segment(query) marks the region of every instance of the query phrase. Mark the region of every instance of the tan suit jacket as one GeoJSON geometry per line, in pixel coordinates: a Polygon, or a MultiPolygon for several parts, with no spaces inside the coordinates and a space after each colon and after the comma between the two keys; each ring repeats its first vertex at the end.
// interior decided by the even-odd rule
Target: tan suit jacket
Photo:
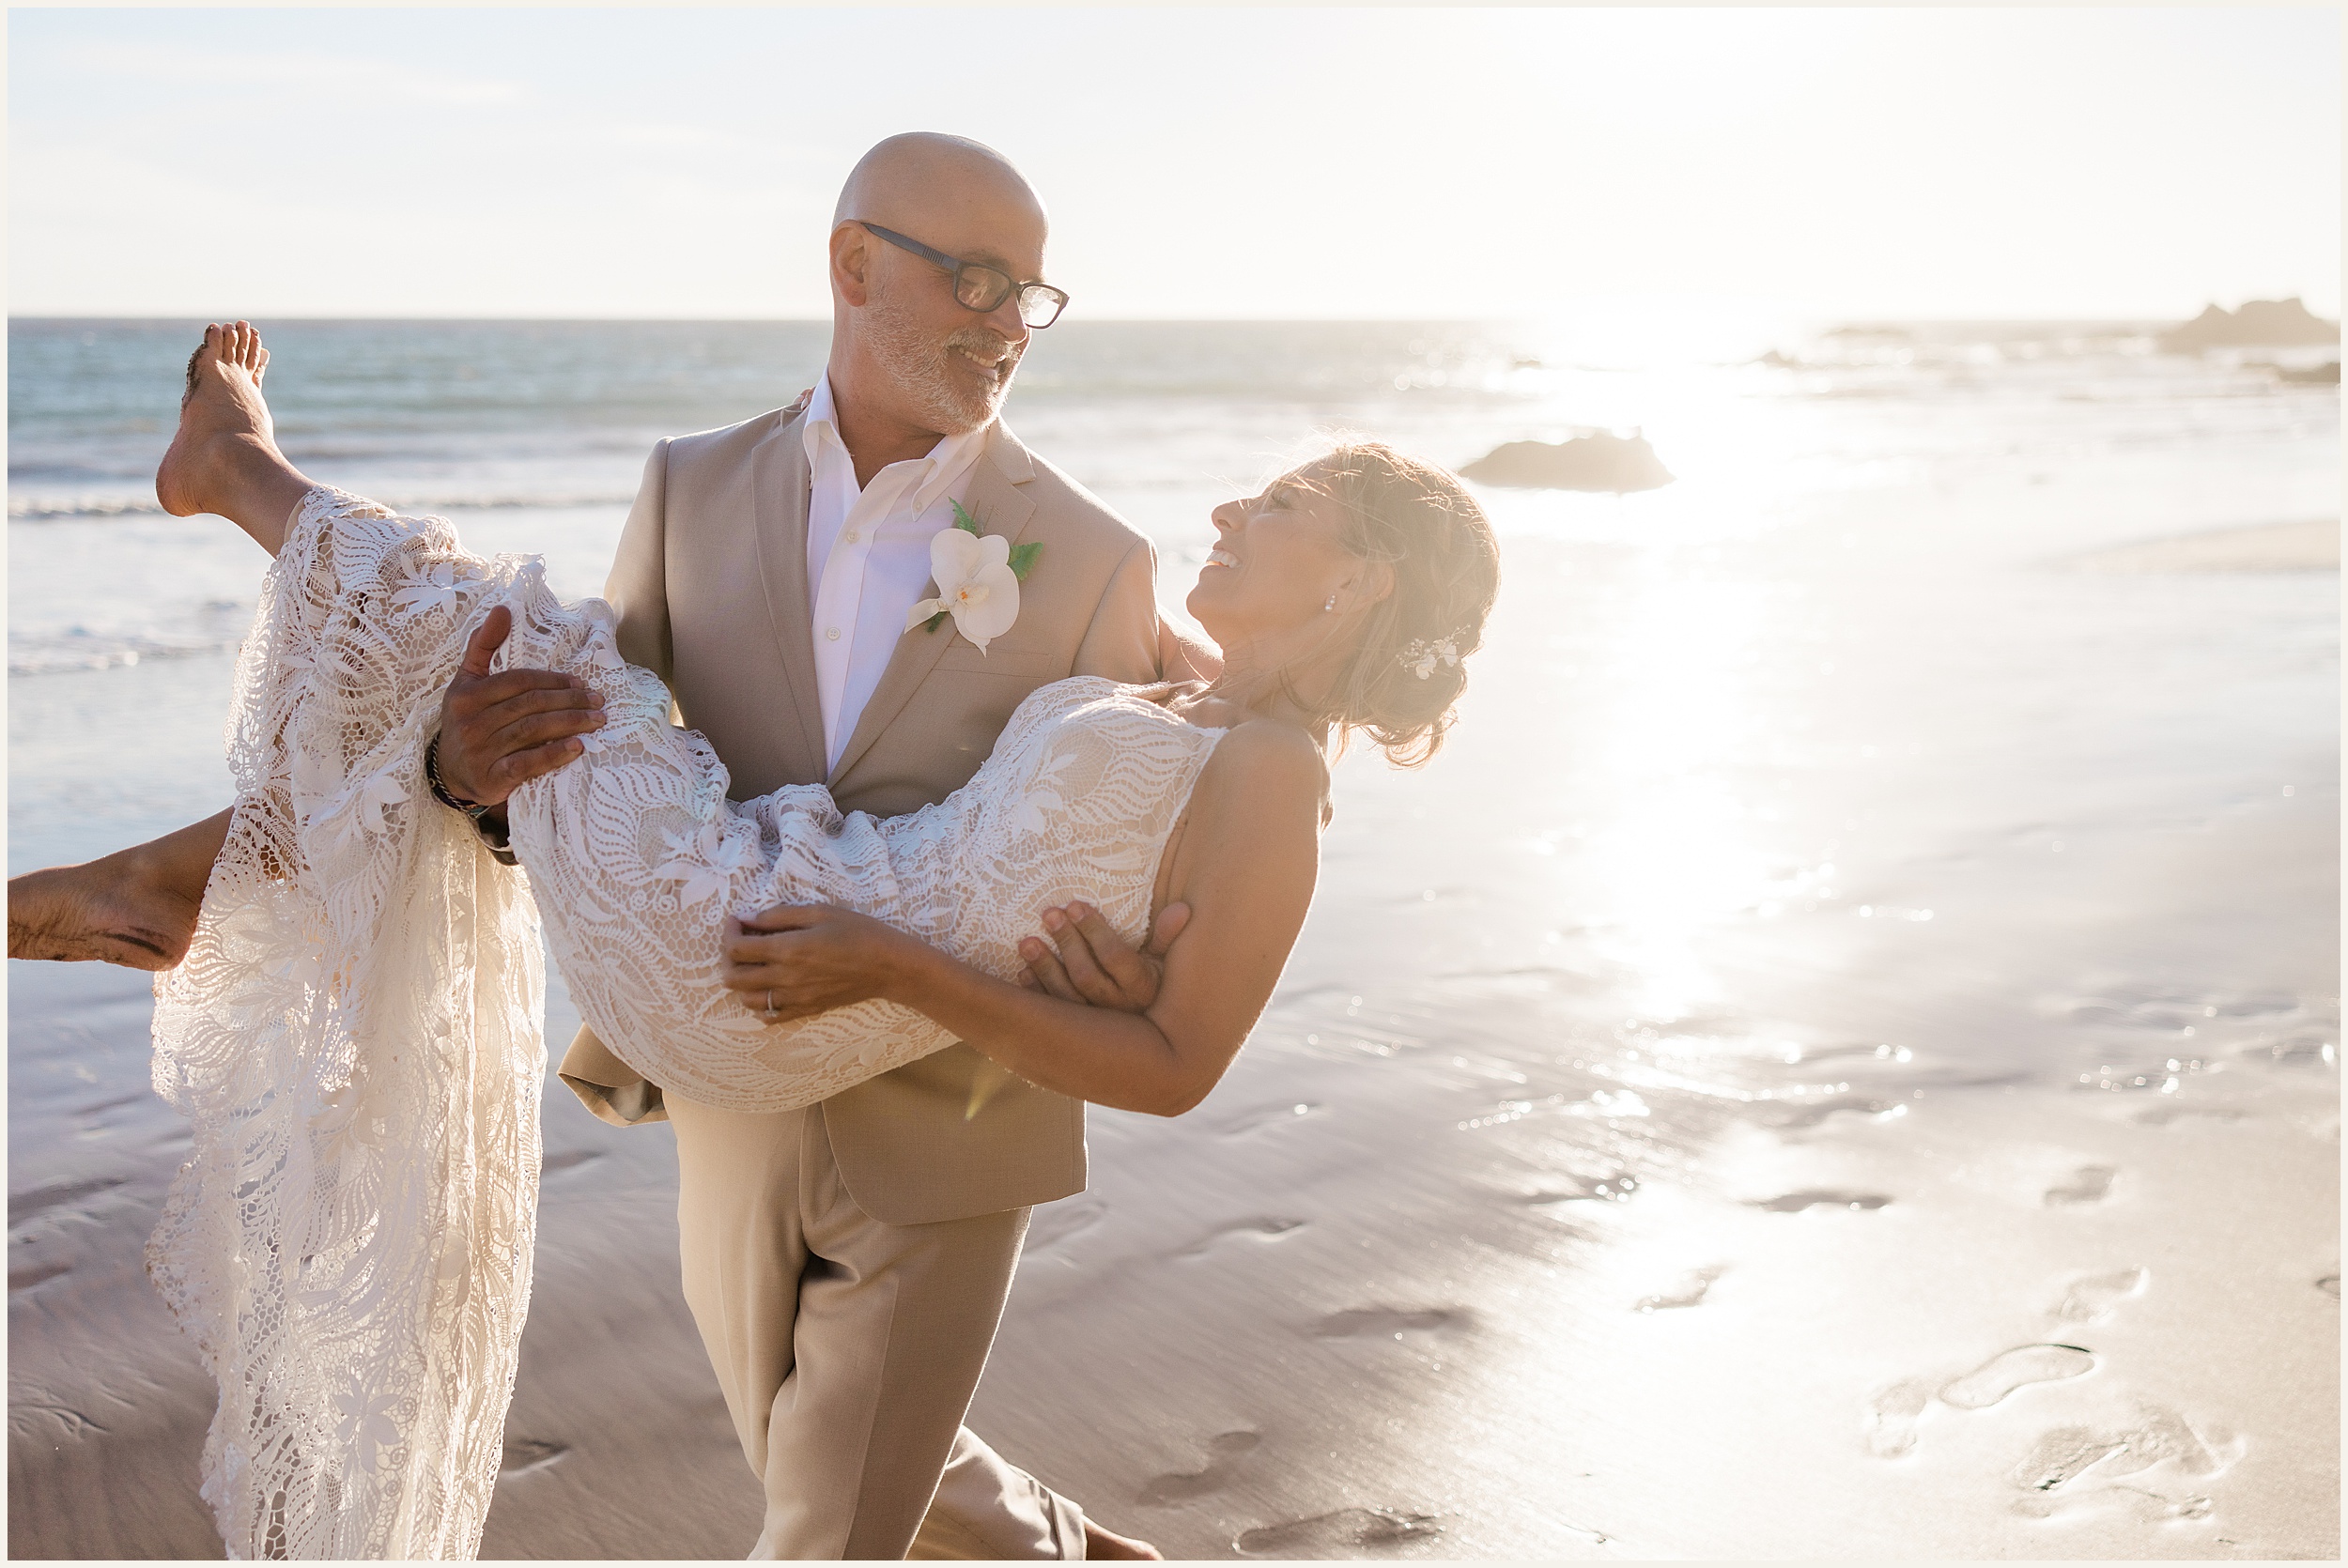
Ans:
{"type": "MultiPolygon", "coordinates": [[[[842,809],[896,816],[941,799],[974,775],[1017,704],[1039,685],[1077,673],[1139,683],[1158,677],[1153,546],[1100,501],[995,424],[968,483],[965,505],[986,531],[1044,546],[1022,589],[1017,623],[982,653],[946,624],[904,635],[835,767],[826,774],[811,638],[806,537],[810,476],[799,416],[782,409],[728,428],[662,440],[653,451],[605,592],[618,615],[621,653],[668,682],[686,724],[706,735],[731,774],[731,796],[748,800],[788,784],[826,782],[842,809]]],[[[899,1226],[962,1218],[1045,1202],[1082,1190],[1086,1178],[1083,1102],[1035,1087],[958,1044],[836,1096],[819,1107],[838,1165],[855,1200],[875,1218],[899,1226]]],[[[582,1029],[564,1060],[561,1073],[596,1115],[622,1123],[664,1117],[659,1093],[582,1029]]]]}

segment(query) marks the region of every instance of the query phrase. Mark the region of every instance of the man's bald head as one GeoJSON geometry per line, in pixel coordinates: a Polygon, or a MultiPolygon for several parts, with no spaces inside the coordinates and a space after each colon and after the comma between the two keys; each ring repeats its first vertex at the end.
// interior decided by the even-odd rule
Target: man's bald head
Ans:
{"type": "Polygon", "coordinates": [[[953,262],[993,269],[1019,284],[1043,279],[1047,223],[1042,200],[1006,158],[978,142],[936,132],[892,135],[871,149],[851,172],[840,197],[829,242],[835,330],[829,374],[843,429],[894,429],[889,448],[919,456],[940,435],[977,429],[993,420],[1031,335],[1013,287],[995,308],[975,312],[960,302],[953,262]],[[907,242],[953,259],[947,264],[906,246],[907,242]]]}
{"type": "Polygon", "coordinates": [[[1046,221],[1043,201],[1005,156],[974,140],[937,132],[910,132],[888,137],[871,148],[849,174],[835,208],[834,226],[857,219],[896,228],[920,224],[925,217],[978,202],[1025,209],[1039,225],[1046,221]]]}

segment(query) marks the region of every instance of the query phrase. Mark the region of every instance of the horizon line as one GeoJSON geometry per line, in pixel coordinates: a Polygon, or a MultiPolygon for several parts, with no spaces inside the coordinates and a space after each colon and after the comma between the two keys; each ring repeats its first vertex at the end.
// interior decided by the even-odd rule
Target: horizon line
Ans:
{"type": "MultiPolygon", "coordinates": [[[[590,325],[594,324],[762,325],[832,326],[830,316],[743,315],[533,315],[507,314],[262,312],[231,319],[332,324],[356,323],[590,325]]],[[[1083,317],[1074,321],[1078,326],[1383,325],[1513,326],[1540,324],[1552,316],[1530,313],[1469,315],[1151,315],[1083,317]]],[[[1756,307],[1754,314],[1834,322],[1841,325],[2140,325],[2193,319],[2192,315],[2161,315],[2011,314],[1838,314],[1793,308],[1756,307]]],[[[224,319],[216,315],[158,311],[93,312],[37,311],[8,314],[8,323],[179,324],[224,319]]],[[[2300,295],[2287,295],[2277,300],[2243,300],[2232,311],[2250,303],[2296,301],[2325,320],[2300,295]]]]}

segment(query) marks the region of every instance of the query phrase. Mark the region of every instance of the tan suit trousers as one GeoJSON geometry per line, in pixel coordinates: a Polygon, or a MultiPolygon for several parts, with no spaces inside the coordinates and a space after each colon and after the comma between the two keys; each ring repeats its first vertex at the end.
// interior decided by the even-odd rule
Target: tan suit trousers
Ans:
{"type": "Polygon", "coordinates": [[[835,1163],[821,1107],[765,1115],[713,1110],[670,1096],[665,1104],[678,1133],[684,1291],[767,1503],[754,1559],[1083,1558],[1083,1516],[1074,1505],[1005,1462],[961,1424],[990,1349],[1028,1223],[1026,1207],[931,1223],[891,1226],[870,1216],[854,1200],[835,1163]]]}

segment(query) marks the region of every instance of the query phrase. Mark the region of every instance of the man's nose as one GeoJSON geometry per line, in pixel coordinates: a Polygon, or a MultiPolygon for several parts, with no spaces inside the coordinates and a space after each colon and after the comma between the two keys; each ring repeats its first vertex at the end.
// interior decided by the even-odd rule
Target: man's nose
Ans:
{"type": "Polygon", "coordinates": [[[1023,351],[1033,332],[1021,316],[1018,291],[1014,288],[1002,303],[983,316],[986,324],[1010,343],[1014,351],[1023,351]]]}

